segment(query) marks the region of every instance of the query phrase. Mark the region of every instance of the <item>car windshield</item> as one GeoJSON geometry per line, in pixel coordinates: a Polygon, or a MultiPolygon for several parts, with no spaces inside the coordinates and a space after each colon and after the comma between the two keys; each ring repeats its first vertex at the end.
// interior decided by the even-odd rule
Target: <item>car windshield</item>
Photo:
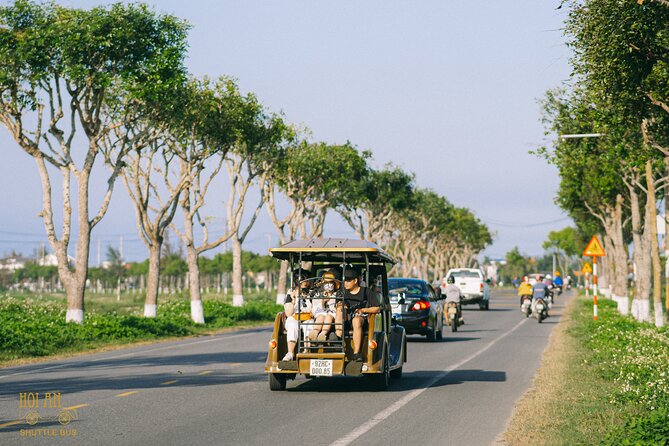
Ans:
{"type": "Polygon", "coordinates": [[[468,271],[464,270],[466,271],[452,271],[451,275],[456,278],[479,278],[481,277],[479,272],[477,271],[468,271]]]}
{"type": "Polygon", "coordinates": [[[389,293],[390,297],[396,297],[403,292],[407,298],[414,297],[424,297],[428,295],[428,291],[424,282],[419,281],[396,279],[389,279],[388,281],[389,293]]]}

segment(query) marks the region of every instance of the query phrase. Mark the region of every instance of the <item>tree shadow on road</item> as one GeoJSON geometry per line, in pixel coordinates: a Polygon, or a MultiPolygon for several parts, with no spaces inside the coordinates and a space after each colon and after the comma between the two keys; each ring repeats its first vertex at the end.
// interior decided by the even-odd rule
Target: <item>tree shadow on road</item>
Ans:
{"type": "Polygon", "coordinates": [[[456,342],[471,341],[481,339],[477,337],[461,337],[454,335],[444,333],[444,337],[440,340],[433,341],[429,341],[425,338],[417,338],[407,337],[407,341],[411,343],[416,343],[435,344],[452,342],[456,342]]]}
{"type": "Polygon", "coordinates": [[[228,366],[227,368],[218,367],[213,369],[211,373],[204,375],[199,375],[200,371],[181,372],[177,370],[158,373],[134,374],[115,376],[111,373],[90,377],[81,374],[74,376],[46,378],[36,378],[32,375],[29,380],[13,383],[9,382],[0,387],[0,401],[6,402],[14,400],[18,403],[20,392],[61,392],[62,399],[67,401],[68,395],[81,392],[110,390],[115,391],[127,391],[159,388],[164,389],[178,387],[199,387],[267,380],[266,375],[259,366],[258,373],[240,372],[228,366]],[[167,385],[163,383],[177,380],[167,385]]]}
{"type": "MultiPolygon", "coordinates": [[[[385,392],[403,392],[413,390],[461,384],[468,382],[505,382],[507,379],[505,371],[489,371],[477,369],[467,369],[465,370],[454,370],[434,382],[437,377],[444,375],[445,371],[417,371],[404,373],[401,379],[393,379],[390,386],[385,392]]],[[[373,392],[372,384],[368,377],[350,377],[316,378],[305,381],[300,380],[296,386],[289,381],[288,388],[289,392],[341,393],[373,392]]]]}

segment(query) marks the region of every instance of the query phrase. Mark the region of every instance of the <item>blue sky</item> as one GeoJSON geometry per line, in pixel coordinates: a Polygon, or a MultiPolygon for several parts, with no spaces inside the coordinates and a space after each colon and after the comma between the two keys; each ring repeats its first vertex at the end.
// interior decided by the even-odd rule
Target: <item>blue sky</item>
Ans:
{"type": "MultiPolygon", "coordinates": [[[[307,125],[317,140],[339,143],[349,140],[360,148],[372,150],[376,167],[391,162],[416,174],[417,185],[438,191],[456,205],[468,207],[497,234],[495,243],[484,253],[497,258],[516,245],[525,253],[538,254],[549,230],[564,228],[570,222],[553,201],[559,180],[555,169],[527,152],[544,142],[538,101],[547,89],[556,87],[569,76],[569,53],[561,29],[567,12],[555,9],[560,1],[502,0],[476,2],[430,1],[170,1],[150,2],[158,11],[172,13],[191,22],[187,65],[195,76],[231,76],[238,80],[242,90],[254,92],[271,110],[282,111],[290,122],[307,125]]],[[[33,161],[21,151],[2,126],[0,136],[3,161],[0,165],[0,210],[0,254],[15,249],[29,254],[44,237],[42,222],[36,217],[41,207],[39,178],[33,161]]],[[[147,256],[137,237],[132,210],[122,186],[117,188],[108,216],[93,232],[93,243],[116,243],[123,235],[126,254],[132,261],[147,256]]],[[[245,248],[265,252],[269,243],[276,243],[273,227],[263,213],[245,248]]],[[[326,235],[351,236],[349,228],[332,214],[326,226],[326,235]]],[[[60,4],[82,7],[103,2],[73,1],[60,4]]]]}

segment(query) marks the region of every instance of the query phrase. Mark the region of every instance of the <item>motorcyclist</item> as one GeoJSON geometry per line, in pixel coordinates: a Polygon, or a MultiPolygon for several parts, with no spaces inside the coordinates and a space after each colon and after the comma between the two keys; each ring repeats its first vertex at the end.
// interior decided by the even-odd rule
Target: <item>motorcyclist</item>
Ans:
{"type": "Polygon", "coordinates": [[[526,276],[523,277],[523,282],[519,285],[518,290],[518,295],[520,299],[520,305],[522,306],[524,296],[532,296],[533,292],[532,291],[532,286],[529,282],[529,278],[526,276]]]}
{"type": "Polygon", "coordinates": [[[559,288],[559,292],[562,292],[564,284],[564,282],[559,271],[556,271],[555,273],[554,286],[557,288],[559,288]]]}
{"type": "MultiPolygon", "coordinates": [[[[532,288],[532,308],[534,308],[537,300],[540,299],[546,300],[548,298],[550,291],[546,283],[542,282],[537,282],[532,288]]],[[[548,309],[546,309],[546,317],[548,317],[548,309]]]]}
{"type": "Polygon", "coordinates": [[[547,274],[544,279],[543,281],[546,285],[548,288],[547,299],[548,297],[549,306],[553,304],[554,298],[554,284],[552,276],[549,274],[547,274]]]}
{"type": "Polygon", "coordinates": [[[459,324],[464,324],[464,322],[461,305],[462,293],[459,287],[455,283],[455,279],[452,275],[447,278],[447,284],[446,288],[444,292],[446,296],[445,301],[446,307],[449,302],[454,302],[457,307],[459,324]]]}

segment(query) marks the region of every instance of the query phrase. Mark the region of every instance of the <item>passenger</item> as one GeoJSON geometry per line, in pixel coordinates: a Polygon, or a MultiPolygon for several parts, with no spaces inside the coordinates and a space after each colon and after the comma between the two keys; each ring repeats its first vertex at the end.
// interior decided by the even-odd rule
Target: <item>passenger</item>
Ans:
{"type": "Polygon", "coordinates": [[[524,296],[532,296],[533,292],[532,291],[532,286],[529,282],[529,279],[526,275],[523,279],[523,281],[518,288],[518,293],[520,300],[520,305],[522,306],[524,296]]]}
{"type": "Polygon", "coordinates": [[[461,302],[462,297],[462,293],[459,287],[455,283],[455,279],[453,275],[452,275],[447,278],[447,286],[444,292],[446,296],[445,301],[446,306],[450,302],[455,302],[457,307],[458,315],[458,320],[459,324],[464,324],[461,302]]]}
{"type": "Polygon", "coordinates": [[[338,270],[332,269],[324,273],[321,282],[322,299],[313,299],[312,308],[315,324],[309,334],[307,339],[312,340],[325,341],[332,327],[332,323],[334,322],[336,313],[335,306],[335,294],[340,289],[341,279],[341,275],[338,270]]]}
{"type": "Polygon", "coordinates": [[[353,361],[360,362],[363,360],[361,352],[363,333],[363,329],[367,320],[368,315],[380,312],[380,304],[376,293],[372,293],[367,287],[361,287],[360,282],[360,271],[355,268],[346,268],[344,275],[344,301],[337,303],[336,322],[336,335],[341,340],[343,333],[342,327],[343,315],[343,307],[342,303],[345,302],[347,321],[351,324],[353,331],[353,361]]]}
{"type": "MultiPolygon", "coordinates": [[[[309,295],[311,287],[311,282],[307,281],[311,274],[309,271],[299,268],[293,271],[293,280],[294,288],[287,294],[284,306],[284,311],[286,315],[285,327],[287,336],[287,352],[282,361],[291,361],[295,359],[295,350],[297,342],[299,338],[299,330],[298,313],[302,323],[308,323],[313,322],[311,311],[312,311],[312,302],[309,295]]],[[[303,332],[309,329],[310,325],[302,325],[303,332]]]]}

